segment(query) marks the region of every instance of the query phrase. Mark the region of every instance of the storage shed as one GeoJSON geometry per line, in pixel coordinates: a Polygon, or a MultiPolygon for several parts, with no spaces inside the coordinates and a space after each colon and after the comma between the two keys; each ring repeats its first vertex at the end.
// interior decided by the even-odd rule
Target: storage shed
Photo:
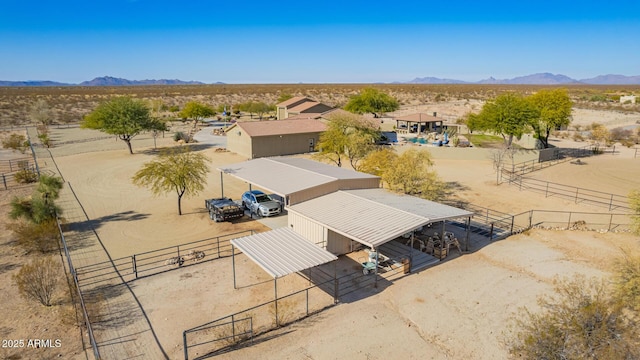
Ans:
{"type": "Polygon", "coordinates": [[[297,120],[257,121],[238,122],[226,129],[227,143],[227,149],[251,159],[263,157],[299,154],[313,152],[319,140],[320,134],[326,130],[326,126],[322,121],[311,119],[301,119],[297,120]]]}

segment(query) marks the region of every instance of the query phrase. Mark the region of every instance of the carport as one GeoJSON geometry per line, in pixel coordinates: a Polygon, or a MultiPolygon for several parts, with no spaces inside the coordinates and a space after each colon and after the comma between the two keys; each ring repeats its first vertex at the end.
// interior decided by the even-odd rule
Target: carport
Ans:
{"type": "MultiPolygon", "coordinates": [[[[386,243],[404,235],[410,233],[411,249],[413,249],[413,235],[415,230],[436,222],[442,222],[442,236],[444,232],[446,220],[461,218],[466,218],[467,228],[463,246],[467,251],[469,235],[469,224],[473,213],[465,210],[411,196],[395,194],[383,189],[360,189],[358,190],[342,190],[294,205],[289,208],[289,225],[295,232],[310,234],[314,236],[324,236],[328,239],[333,238],[338,242],[350,239],[371,248],[374,252],[386,243]],[[310,231],[310,229],[322,228],[323,230],[310,231]]],[[[340,253],[326,241],[327,249],[333,252],[340,253]]],[[[310,238],[311,242],[320,243],[319,239],[310,238]]]]}
{"type": "Polygon", "coordinates": [[[287,157],[271,157],[255,159],[218,168],[220,172],[222,197],[224,194],[223,174],[227,174],[249,183],[250,190],[252,183],[283,198],[284,204],[288,206],[342,189],[352,189],[375,188],[379,187],[380,178],[372,175],[353,171],[301,158],[287,157]]]}
{"type": "MultiPolygon", "coordinates": [[[[231,240],[232,248],[232,258],[234,289],[237,289],[235,265],[235,247],[239,249],[266,272],[273,277],[275,299],[278,300],[277,289],[277,279],[286,275],[297,273],[338,259],[335,255],[315,245],[288,228],[277,229],[231,240]]],[[[277,300],[275,308],[277,318],[277,300]]],[[[334,280],[336,275],[334,270],[334,280]]]]}

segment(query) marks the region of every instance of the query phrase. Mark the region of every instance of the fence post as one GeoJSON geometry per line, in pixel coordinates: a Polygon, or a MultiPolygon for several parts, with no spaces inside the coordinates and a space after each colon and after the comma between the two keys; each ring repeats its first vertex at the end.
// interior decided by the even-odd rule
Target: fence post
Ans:
{"type": "Polygon", "coordinates": [[[491,225],[489,237],[490,240],[494,239],[493,238],[494,223],[492,221],[491,225]]]}
{"type": "Polygon", "coordinates": [[[184,359],[187,360],[188,360],[188,356],[187,339],[187,332],[185,331],[183,331],[183,343],[184,359]]]}
{"type": "Polygon", "coordinates": [[[610,214],[610,220],[609,224],[608,231],[611,231],[612,222],[613,218],[613,214],[610,214]]]}
{"type": "Polygon", "coordinates": [[[612,207],[613,200],[614,196],[614,194],[611,194],[611,197],[609,207],[609,211],[611,211],[612,207]]]}
{"type": "Polygon", "coordinates": [[[512,216],[511,227],[510,235],[513,235],[514,223],[515,216],[512,216]]]}
{"type": "Polygon", "coordinates": [[[533,227],[532,226],[532,220],[533,214],[533,210],[530,210],[529,219],[529,228],[533,227]]]}
{"type": "Polygon", "coordinates": [[[339,279],[335,278],[337,279],[334,279],[334,304],[336,304],[338,300],[338,295],[339,283],[339,279]]]}
{"type": "Polygon", "coordinates": [[[135,253],[132,257],[132,264],[134,275],[135,275],[135,279],[138,279],[137,265],[136,261],[136,257],[135,253]]]}
{"type": "Polygon", "coordinates": [[[2,177],[5,190],[7,190],[8,189],[5,175],[3,174],[2,173],[2,177]]]}
{"type": "Polygon", "coordinates": [[[569,216],[568,221],[567,230],[570,229],[571,220],[572,212],[569,212],[569,216]]]}

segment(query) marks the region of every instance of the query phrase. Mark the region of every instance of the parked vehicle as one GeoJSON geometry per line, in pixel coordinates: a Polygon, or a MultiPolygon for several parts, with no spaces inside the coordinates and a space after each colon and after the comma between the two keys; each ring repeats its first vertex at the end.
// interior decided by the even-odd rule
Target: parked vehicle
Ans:
{"type": "Polygon", "coordinates": [[[280,201],[275,200],[268,195],[258,190],[254,190],[245,192],[242,196],[242,200],[243,206],[251,212],[261,216],[266,217],[280,214],[282,209],[282,205],[280,201]]]}
{"type": "Polygon", "coordinates": [[[209,199],[205,200],[205,206],[209,212],[210,219],[217,222],[228,221],[235,219],[240,218],[244,216],[244,211],[240,204],[235,202],[229,198],[224,197],[220,198],[209,199]]]}

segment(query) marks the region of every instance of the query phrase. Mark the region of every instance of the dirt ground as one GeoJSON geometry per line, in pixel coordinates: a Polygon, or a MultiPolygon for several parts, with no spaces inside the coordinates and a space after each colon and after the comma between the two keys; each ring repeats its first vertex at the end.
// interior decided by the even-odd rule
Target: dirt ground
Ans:
{"type": "MultiPolygon", "coordinates": [[[[449,358],[494,359],[507,357],[504,333],[510,317],[522,306],[536,308],[536,297],[550,291],[553,278],[579,273],[599,277],[606,277],[613,260],[625,249],[638,252],[640,240],[630,234],[531,230],[403,278],[359,300],[341,304],[307,320],[268,335],[270,339],[221,356],[227,358],[325,359],[330,358],[377,359],[392,358],[449,358]]],[[[124,143],[95,131],[71,128],[53,130],[52,136],[60,145],[51,149],[56,165],[75,192],[112,258],[249,229],[264,231],[267,227],[253,220],[235,224],[211,222],[204,208],[204,199],[221,195],[220,176],[215,167],[245,160],[236,154],[218,151],[216,146],[193,145],[212,160],[206,191],[195,197],[183,199],[183,216],[178,216],[176,195],[154,197],[147,189],[134,186],[130,179],[143,163],[154,157],[153,138],[143,135],[133,141],[135,155],[129,155],[124,143]]],[[[239,265],[245,267],[242,284],[259,284],[233,290],[230,259],[217,260],[135,281],[132,286],[169,358],[182,358],[181,331],[185,329],[259,303],[273,295],[273,289],[267,275],[246,258],[238,258],[239,265]]],[[[461,160],[435,159],[435,170],[443,180],[456,183],[455,197],[470,203],[512,213],[535,209],[545,209],[607,212],[605,209],[542,195],[495,183],[495,174],[490,160],[461,160]]],[[[588,159],[585,166],[561,164],[531,175],[542,179],[624,195],[640,184],[640,159],[604,155],[588,159]]],[[[7,284],[9,275],[17,271],[18,255],[5,245],[1,258],[5,305],[23,315],[1,325],[3,338],[45,336],[19,324],[37,316],[35,310],[23,311],[24,303],[7,284]]],[[[236,199],[248,188],[247,184],[225,175],[223,179],[225,195],[236,199]]],[[[283,293],[304,285],[299,278],[293,277],[280,284],[283,293]]],[[[158,147],[174,145],[167,135],[156,140],[158,147]]],[[[67,331],[67,335],[78,343],[76,331],[67,331]]],[[[3,205],[8,201],[8,192],[3,192],[3,205]]],[[[71,349],[62,358],[72,357],[75,352],[71,349]]],[[[3,228],[2,239],[9,239],[3,228]]]]}

